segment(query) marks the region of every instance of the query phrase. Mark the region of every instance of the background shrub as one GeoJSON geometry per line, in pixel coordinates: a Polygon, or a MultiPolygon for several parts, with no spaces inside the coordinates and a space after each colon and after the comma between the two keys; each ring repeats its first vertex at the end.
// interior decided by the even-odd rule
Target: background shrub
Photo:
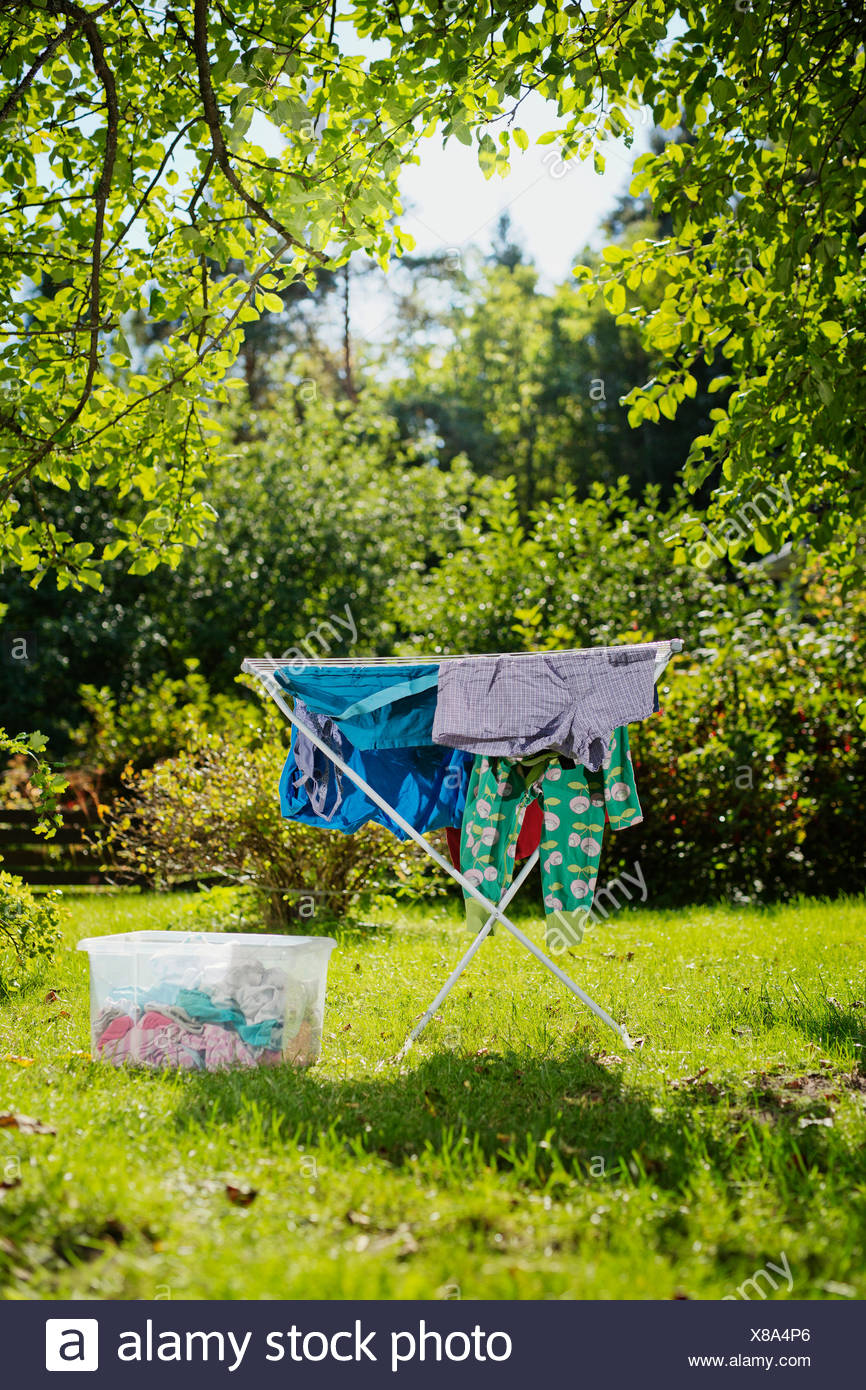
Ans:
{"type": "Polygon", "coordinates": [[[271,929],[320,932],[322,921],[345,915],[361,896],[392,899],[407,891],[431,891],[431,881],[416,846],[400,842],[382,827],[370,825],[351,837],[283,820],[276,790],[288,739],[277,726],[278,715],[263,708],[263,725],[238,728],[232,737],[201,731],[192,747],[150,769],[125,775],[126,794],[112,806],[99,841],[111,863],[160,887],[208,879],[249,887],[255,893],[263,922],[271,929]]]}
{"type": "Polygon", "coordinates": [[[37,896],[20,880],[5,872],[0,872],[0,996],[7,996],[21,990],[52,960],[60,935],[59,891],[51,891],[37,896]]]}
{"type": "Polygon", "coordinates": [[[866,598],[816,556],[796,555],[778,567],[761,563],[700,567],[681,560],[665,542],[679,503],[664,511],[650,488],[640,504],[621,486],[607,491],[598,485],[585,500],[566,495],[540,507],[522,529],[507,490],[490,498],[487,516],[464,527],[447,560],[399,597],[400,619],[416,633],[407,649],[473,651],[587,646],[678,636],[686,643],[661,691],[662,714],[631,727],[630,736],[644,818],[642,826],[607,838],[601,870],[602,881],[640,861],[652,902],[673,904],[728,897],[743,900],[864,891],[866,860],[859,808],[866,802],[866,699],[863,680],[866,598]]]}
{"type": "Polygon", "coordinates": [[[146,768],[196,742],[203,730],[228,732],[247,723],[253,731],[258,723],[258,712],[240,695],[214,694],[198,670],[198,660],[188,658],[186,675],[175,680],[161,672],[142,685],[135,685],[123,700],[108,687],[82,686],[79,697],[87,715],[72,735],[77,765],[106,796],[119,787],[123,770],[146,768]]]}
{"type": "Polygon", "coordinates": [[[662,713],[631,729],[631,746],[645,822],[607,844],[603,877],[640,860],[652,902],[684,903],[725,897],[740,901],[863,892],[866,887],[866,858],[861,814],[866,784],[860,644],[852,640],[852,628],[863,616],[849,610],[844,623],[805,621],[784,611],[764,614],[745,627],[729,622],[703,632],[701,649],[678,659],[676,671],[661,693],[662,713]]]}

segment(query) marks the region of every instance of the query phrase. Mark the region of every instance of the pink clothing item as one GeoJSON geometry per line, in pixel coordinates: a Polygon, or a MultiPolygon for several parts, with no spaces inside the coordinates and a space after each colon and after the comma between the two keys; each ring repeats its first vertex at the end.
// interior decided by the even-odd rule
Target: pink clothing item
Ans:
{"type": "Polygon", "coordinates": [[[148,1013],[129,1034],[131,1060],[152,1067],[174,1067],[188,1069],[200,1069],[202,1064],[200,1049],[190,1046],[193,1036],[185,1030],[156,1014],[148,1013]]]}
{"type": "Polygon", "coordinates": [[[308,1065],[311,1039],[309,1024],[305,1021],[285,1052],[272,1048],[251,1048],[232,1027],[217,1022],[187,1026],[181,1017],[164,1014],[157,1008],[150,1008],[137,1020],[128,1014],[117,1015],[108,1023],[95,1043],[96,1054],[118,1066],[128,1064],[148,1067],[214,1071],[234,1067],[250,1068],[260,1064],[275,1066],[289,1059],[297,1065],[308,1065]]]}
{"type": "Polygon", "coordinates": [[[139,1021],[138,1026],[143,1029],[149,1031],[159,1027],[166,1028],[173,1028],[178,1026],[176,1021],[166,1016],[155,1010],[148,1010],[139,1021]]]}
{"type": "Polygon", "coordinates": [[[165,1016],[155,1011],[149,1011],[136,1023],[126,1015],[113,1020],[104,1031],[97,1044],[97,1052],[119,1065],[129,1062],[152,1067],[178,1067],[186,1069],[200,1069],[203,1065],[201,1038],[184,1029],[165,1016]]]}
{"type": "Polygon", "coordinates": [[[257,1055],[235,1032],[218,1024],[204,1024],[203,1033],[205,1056],[205,1065],[207,1070],[216,1070],[237,1065],[246,1066],[256,1066],[257,1055]]]}
{"type": "Polygon", "coordinates": [[[113,1058],[119,1050],[124,1053],[128,1052],[128,1043],[123,1042],[133,1025],[133,1020],[125,1014],[112,1020],[103,1031],[96,1043],[96,1050],[99,1055],[104,1055],[107,1051],[113,1058]]]}

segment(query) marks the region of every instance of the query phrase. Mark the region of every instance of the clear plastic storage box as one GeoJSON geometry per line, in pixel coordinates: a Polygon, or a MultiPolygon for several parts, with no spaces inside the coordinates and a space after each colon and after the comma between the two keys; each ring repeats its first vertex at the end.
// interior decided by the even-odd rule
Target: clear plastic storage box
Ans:
{"type": "Polygon", "coordinates": [[[141,931],[84,939],[77,948],[88,952],[90,969],[91,1043],[93,1056],[117,1065],[204,1070],[288,1063],[303,1067],[315,1063],[320,1055],[327,968],[335,942],[332,938],[199,932],[141,931]]]}

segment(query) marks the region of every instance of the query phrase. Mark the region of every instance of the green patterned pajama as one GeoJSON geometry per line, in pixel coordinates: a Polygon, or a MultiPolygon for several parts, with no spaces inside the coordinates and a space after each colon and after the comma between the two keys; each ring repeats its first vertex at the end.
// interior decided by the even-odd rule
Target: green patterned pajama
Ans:
{"type": "MultiPolygon", "coordinates": [[[[539,850],[545,910],[580,940],[580,925],[592,907],[606,818],[615,830],[638,823],[643,818],[634,781],[626,727],[614,730],[602,767],[595,773],[580,765],[571,767],[556,754],[544,754],[525,761],[477,755],[472,769],[461,833],[461,871],[492,902],[498,904],[513,876],[517,841],[526,808],[537,796],[542,802],[544,829],[539,850]]],[[[480,902],[466,894],[467,926],[476,933],[490,915],[480,902]]]]}

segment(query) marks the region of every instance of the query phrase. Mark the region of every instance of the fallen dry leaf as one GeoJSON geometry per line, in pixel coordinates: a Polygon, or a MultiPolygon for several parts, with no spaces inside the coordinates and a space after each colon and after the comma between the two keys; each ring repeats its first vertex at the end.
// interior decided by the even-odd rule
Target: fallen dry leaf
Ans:
{"type": "Polygon", "coordinates": [[[0,1193],[16,1188],[21,1185],[22,1181],[21,1176],[16,1176],[15,1178],[0,1180],[0,1193]]]}
{"type": "Polygon", "coordinates": [[[243,1207],[247,1207],[254,1201],[258,1194],[258,1190],[250,1188],[243,1188],[230,1184],[226,1184],[225,1191],[229,1201],[236,1205],[243,1207]]]}
{"type": "Polygon", "coordinates": [[[10,1112],[0,1113],[0,1128],[12,1128],[26,1134],[46,1134],[53,1135],[57,1132],[53,1127],[43,1124],[40,1120],[27,1116],[10,1112]]]}
{"type": "Polygon", "coordinates": [[[702,1066],[694,1075],[682,1078],[672,1079],[668,1084],[673,1089],[679,1089],[683,1087],[693,1085],[710,1070],[707,1066],[702,1066]]]}
{"type": "Polygon", "coordinates": [[[366,1226],[370,1225],[370,1217],[365,1213],[359,1211],[351,1210],[347,1214],[346,1219],[352,1224],[362,1226],[366,1226]]]}
{"type": "Polygon", "coordinates": [[[46,995],[43,1002],[47,1004],[59,1001],[60,995],[56,989],[51,989],[46,995]]]}

